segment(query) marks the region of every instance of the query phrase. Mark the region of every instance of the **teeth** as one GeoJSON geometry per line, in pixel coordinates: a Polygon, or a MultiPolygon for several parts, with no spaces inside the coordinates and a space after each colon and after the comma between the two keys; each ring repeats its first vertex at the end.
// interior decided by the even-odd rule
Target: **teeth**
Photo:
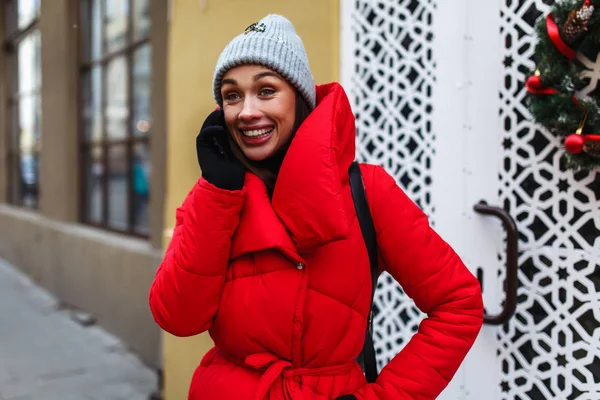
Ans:
{"type": "Polygon", "coordinates": [[[245,136],[252,137],[256,137],[268,134],[275,128],[267,128],[269,129],[250,130],[246,131],[242,131],[245,136]]]}

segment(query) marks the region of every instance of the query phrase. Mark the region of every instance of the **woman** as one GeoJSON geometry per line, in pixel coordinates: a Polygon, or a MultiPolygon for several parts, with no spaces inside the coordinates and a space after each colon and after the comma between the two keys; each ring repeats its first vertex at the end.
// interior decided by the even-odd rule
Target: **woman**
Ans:
{"type": "Polygon", "coordinates": [[[349,188],[348,171],[355,154],[355,124],[348,100],[340,84],[331,84],[315,87],[303,45],[290,22],[281,16],[269,15],[231,41],[218,59],[213,81],[214,95],[219,107],[206,120],[197,138],[197,151],[202,174],[177,212],[173,237],[151,288],[150,307],[159,326],[177,336],[192,336],[208,330],[216,345],[202,360],[193,377],[188,399],[248,400],[253,399],[319,400],[332,399],[435,399],[449,382],[475,340],[482,323],[482,304],[479,284],[450,247],[429,227],[426,216],[415,206],[381,167],[362,164],[361,169],[376,230],[381,269],[390,273],[428,316],[407,346],[383,369],[376,383],[367,384],[356,358],[362,348],[370,305],[371,285],[369,262],[349,188]]]}

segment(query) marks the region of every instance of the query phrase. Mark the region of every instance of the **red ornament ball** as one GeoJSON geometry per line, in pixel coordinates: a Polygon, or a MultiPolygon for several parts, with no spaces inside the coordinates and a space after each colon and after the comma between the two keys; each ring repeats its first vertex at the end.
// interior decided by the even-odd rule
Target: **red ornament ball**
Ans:
{"type": "Polygon", "coordinates": [[[540,76],[535,75],[531,75],[527,80],[526,85],[530,90],[540,90],[544,88],[542,81],[540,76]]]}
{"type": "Polygon", "coordinates": [[[565,140],[564,144],[566,151],[572,154],[578,154],[582,152],[585,141],[584,136],[577,134],[570,134],[565,140]]]}

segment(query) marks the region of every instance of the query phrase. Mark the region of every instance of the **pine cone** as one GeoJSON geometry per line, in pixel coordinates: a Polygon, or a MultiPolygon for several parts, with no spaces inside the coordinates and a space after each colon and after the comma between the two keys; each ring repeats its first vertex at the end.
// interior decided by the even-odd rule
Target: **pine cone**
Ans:
{"type": "Polygon", "coordinates": [[[566,44],[570,46],[577,42],[587,30],[587,26],[591,19],[594,9],[594,5],[584,3],[577,9],[571,11],[564,25],[563,25],[560,33],[563,40],[566,44]]]}
{"type": "Polygon", "coordinates": [[[597,141],[586,141],[583,147],[583,151],[591,155],[596,157],[600,157],[600,143],[597,141]]]}

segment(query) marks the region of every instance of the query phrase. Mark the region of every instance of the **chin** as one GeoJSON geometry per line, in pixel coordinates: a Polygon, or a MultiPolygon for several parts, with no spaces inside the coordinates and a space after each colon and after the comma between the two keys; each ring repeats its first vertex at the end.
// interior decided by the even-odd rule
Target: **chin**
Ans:
{"type": "Polygon", "coordinates": [[[238,145],[243,153],[249,160],[258,162],[265,160],[269,158],[275,154],[277,149],[277,143],[275,138],[271,138],[271,140],[261,145],[257,146],[249,146],[243,143],[243,139],[239,138],[238,145]]]}
{"type": "Polygon", "coordinates": [[[250,160],[255,161],[262,161],[267,159],[273,155],[273,152],[269,150],[265,149],[260,149],[256,148],[258,149],[243,149],[243,152],[246,157],[250,160]]]}

